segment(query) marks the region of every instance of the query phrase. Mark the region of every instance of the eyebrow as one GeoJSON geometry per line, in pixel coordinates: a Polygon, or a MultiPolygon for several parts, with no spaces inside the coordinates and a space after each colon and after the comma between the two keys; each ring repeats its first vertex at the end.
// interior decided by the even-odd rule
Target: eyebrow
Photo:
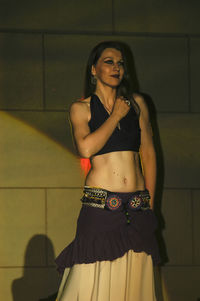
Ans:
{"type": "MultiPolygon", "coordinates": [[[[109,57],[105,57],[104,60],[110,58],[108,59],[113,59],[113,57],[107,56],[109,57]]],[[[123,58],[120,58],[119,61],[123,61],[123,58]]]]}

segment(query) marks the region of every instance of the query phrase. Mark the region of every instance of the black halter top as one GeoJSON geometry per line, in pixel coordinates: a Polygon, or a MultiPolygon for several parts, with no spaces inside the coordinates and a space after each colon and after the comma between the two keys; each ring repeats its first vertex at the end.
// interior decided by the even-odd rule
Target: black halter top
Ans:
{"type": "MultiPolygon", "coordinates": [[[[132,105],[130,109],[125,117],[120,120],[120,130],[117,126],[112,134],[101,150],[97,152],[94,156],[117,151],[133,151],[138,152],[139,150],[141,139],[139,123],[139,118],[132,105]]],[[[99,128],[109,117],[109,113],[107,112],[105,108],[96,94],[91,95],[90,107],[91,113],[91,118],[88,124],[91,132],[93,132],[99,128]]]]}

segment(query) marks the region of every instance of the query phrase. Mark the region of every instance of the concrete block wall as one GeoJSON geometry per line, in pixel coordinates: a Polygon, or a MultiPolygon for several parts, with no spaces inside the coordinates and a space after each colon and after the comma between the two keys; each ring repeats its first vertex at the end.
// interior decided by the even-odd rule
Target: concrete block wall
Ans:
{"type": "Polygon", "coordinates": [[[199,88],[200,50],[200,23],[198,15],[200,4],[197,0],[187,1],[136,0],[82,1],[36,1],[31,3],[21,0],[17,2],[11,1],[0,1],[0,137],[1,144],[0,181],[0,241],[0,296],[2,300],[11,301],[40,300],[54,294],[58,287],[59,279],[54,267],[54,258],[73,238],[80,205],[81,188],[84,182],[84,177],[71,140],[71,132],[67,117],[67,110],[71,102],[82,97],[84,72],[87,58],[90,50],[98,42],[104,40],[119,40],[128,44],[132,50],[136,76],[141,90],[145,95],[150,108],[158,157],[158,186],[156,211],[159,222],[158,234],[164,265],[160,268],[161,284],[158,301],[197,301],[200,297],[199,281],[200,275],[200,221],[200,184],[198,172],[200,167],[199,153],[200,149],[200,115],[199,88]]]}

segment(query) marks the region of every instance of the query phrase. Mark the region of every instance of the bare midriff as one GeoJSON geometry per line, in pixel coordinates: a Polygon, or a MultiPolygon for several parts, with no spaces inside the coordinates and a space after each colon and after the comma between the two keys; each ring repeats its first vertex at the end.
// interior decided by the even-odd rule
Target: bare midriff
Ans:
{"type": "Polygon", "coordinates": [[[133,192],[139,190],[144,190],[145,186],[143,177],[140,165],[139,153],[131,151],[117,151],[92,157],[91,162],[92,167],[86,178],[85,185],[95,187],[103,188],[110,191],[121,192],[133,192]]]}

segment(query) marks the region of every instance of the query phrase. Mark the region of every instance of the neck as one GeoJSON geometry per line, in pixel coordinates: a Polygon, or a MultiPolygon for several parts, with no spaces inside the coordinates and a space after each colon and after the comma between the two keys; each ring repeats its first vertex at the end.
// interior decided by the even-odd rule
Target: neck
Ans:
{"type": "Polygon", "coordinates": [[[108,87],[100,87],[97,85],[95,92],[95,93],[101,100],[103,104],[109,108],[110,107],[112,107],[116,99],[116,88],[108,87]]]}

